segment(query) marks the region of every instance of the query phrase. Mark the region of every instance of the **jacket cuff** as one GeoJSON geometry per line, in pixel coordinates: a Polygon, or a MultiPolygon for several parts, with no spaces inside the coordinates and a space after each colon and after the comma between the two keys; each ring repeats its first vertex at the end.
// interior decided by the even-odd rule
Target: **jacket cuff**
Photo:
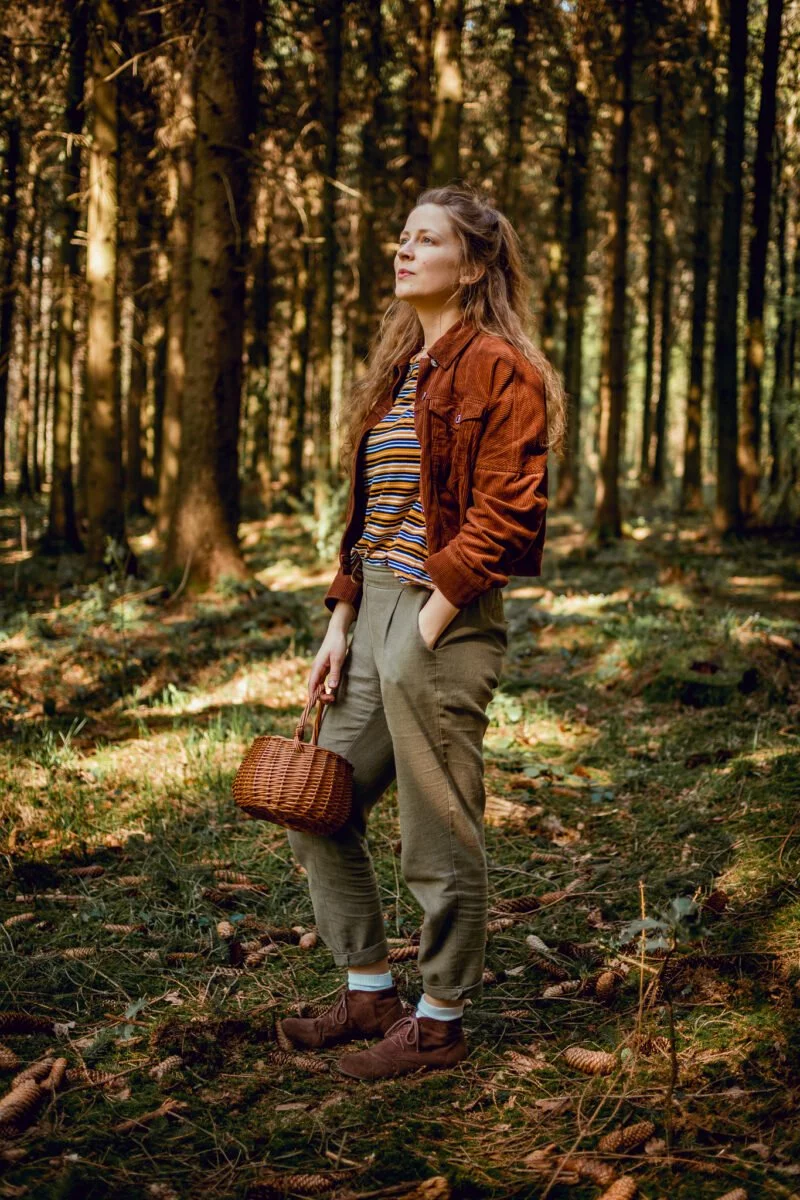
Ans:
{"type": "Polygon", "coordinates": [[[434,584],[451,603],[459,608],[463,608],[493,586],[504,586],[508,581],[506,576],[498,576],[494,579],[485,579],[473,573],[450,552],[449,546],[445,546],[442,550],[427,558],[425,562],[425,568],[434,584]]]}
{"type": "Polygon", "coordinates": [[[351,604],[358,613],[362,596],[363,584],[360,579],[356,579],[351,575],[347,575],[340,569],[334,579],[324,599],[324,603],[330,612],[334,610],[338,601],[343,600],[351,604]]]}

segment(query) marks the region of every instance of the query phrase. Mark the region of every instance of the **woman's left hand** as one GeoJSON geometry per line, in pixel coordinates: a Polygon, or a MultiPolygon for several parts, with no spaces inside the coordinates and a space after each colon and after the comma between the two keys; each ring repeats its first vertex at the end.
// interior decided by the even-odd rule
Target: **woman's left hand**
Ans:
{"type": "Polygon", "coordinates": [[[434,589],[418,615],[418,628],[423,641],[429,649],[433,650],[439,638],[452,621],[460,609],[449,601],[438,589],[434,589]]]}

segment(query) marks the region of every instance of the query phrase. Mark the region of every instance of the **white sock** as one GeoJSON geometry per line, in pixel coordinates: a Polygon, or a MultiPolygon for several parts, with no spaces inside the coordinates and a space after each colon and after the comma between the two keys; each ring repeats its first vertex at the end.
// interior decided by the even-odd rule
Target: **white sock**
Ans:
{"type": "Polygon", "coordinates": [[[393,984],[393,979],[391,971],[375,974],[348,971],[348,978],[347,982],[348,990],[369,991],[378,991],[390,988],[393,984]]]}
{"type": "Polygon", "coordinates": [[[419,1001],[416,1010],[416,1016],[430,1019],[447,1021],[459,1019],[463,1016],[465,1007],[464,1003],[457,1005],[442,1007],[431,1005],[423,996],[419,1001]]]}

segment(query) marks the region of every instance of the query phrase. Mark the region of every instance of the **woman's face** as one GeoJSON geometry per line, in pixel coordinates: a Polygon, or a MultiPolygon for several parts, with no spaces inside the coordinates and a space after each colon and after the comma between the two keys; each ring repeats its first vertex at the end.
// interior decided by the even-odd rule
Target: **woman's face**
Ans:
{"type": "Polygon", "coordinates": [[[395,296],[416,305],[421,304],[427,307],[433,303],[444,303],[457,292],[459,285],[461,246],[445,208],[428,202],[413,209],[399,238],[398,250],[395,256],[395,296]]]}

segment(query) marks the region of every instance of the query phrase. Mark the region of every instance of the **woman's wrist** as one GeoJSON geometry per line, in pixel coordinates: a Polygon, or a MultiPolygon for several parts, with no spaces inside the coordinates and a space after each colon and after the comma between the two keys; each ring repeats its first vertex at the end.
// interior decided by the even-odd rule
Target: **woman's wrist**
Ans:
{"type": "Polygon", "coordinates": [[[330,619],[328,629],[332,629],[343,633],[347,633],[357,614],[354,606],[347,601],[340,599],[337,602],[330,619]]]}

